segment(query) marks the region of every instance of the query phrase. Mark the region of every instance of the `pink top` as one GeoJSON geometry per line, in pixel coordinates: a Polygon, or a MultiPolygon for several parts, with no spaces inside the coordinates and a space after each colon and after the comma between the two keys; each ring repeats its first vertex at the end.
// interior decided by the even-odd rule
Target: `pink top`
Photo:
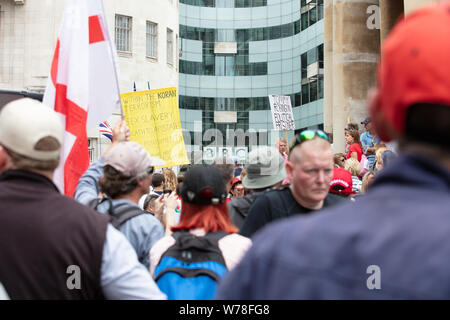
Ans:
{"type": "MultiPolygon", "coordinates": [[[[290,181],[288,177],[287,177],[282,181],[282,185],[289,185],[290,183],[290,181]]],[[[282,154],[284,161],[284,163],[288,162],[288,155],[285,153],[282,154]]]]}
{"type": "MultiPolygon", "coordinates": [[[[228,271],[234,268],[246,252],[250,247],[252,243],[250,239],[235,233],[226,236],[219,240],[218,244],[224,258],[228,271]]],[[[175,244],[175,239],[171,236],[165,236],[165,237],[156,242],[150,252],[150,272],[153,278],[155,269],[160,260],[161,257],[168,248],[175,244]]],[[[203,228],[198,228],[189,231],[196,236],[204,236],[206,233],[203,228]]]]}

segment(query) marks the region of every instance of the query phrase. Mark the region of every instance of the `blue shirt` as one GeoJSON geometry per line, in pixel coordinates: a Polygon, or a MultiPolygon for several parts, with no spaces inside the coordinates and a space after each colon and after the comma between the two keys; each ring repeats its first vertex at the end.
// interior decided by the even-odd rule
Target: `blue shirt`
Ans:
{"type": "Polygon", "coordinates": [[[355,202],[346,202],[311,215],[289,218],[269,226],[253,237],[253,245],[240,263],[222,280],[216,298],[237,300],[266,299],[450,299],[450,281],[448,269],[450,262],[450,172],[431,160],[412,155],[398,157],[377,176],[367,194],[361,197],[355,202]],[[379,289],[376,287],[379,278],[379,289]]]}
{"type": "MultiPolygon", "coordinates": [[[[121,225],[120,230],[125,236],[135,250],[139,260],[149,271],[149,253],[152,246],[165,235],[164,228],[160,221],[150,214],[142,214],[127,221],[121,225]]],[[[80,179],[74,195],[74,199],[81,203],[86,205],[94,199],[98,197],[99,191],[97,184],[98,179],[103,175],[103,170],[104,158],[102,157],[96,162],[92,164],[80,179]]],[[[125,206],[131,206],[139,208],[138,204],[125,199],[112,200],[112,204],[115,209],[120,209],[125,206]]],[[[98,206],[97,211],[104,213],[108,212],[109,206],[109,202],[103,202],[98,206]]]]}
{"type": "Polygon", "coordinates": [[[371,168],[375,160],[375,154],[367,154],[367,149],[370,147],[374,147],[376,143],[380,143],[380,139],[376,136],[372,136],[369,131],[365,131],[365,132],[361,134],[360,140],[363,147],[363,151],[367,158],[369,162],[369,167],[371,168]]]}

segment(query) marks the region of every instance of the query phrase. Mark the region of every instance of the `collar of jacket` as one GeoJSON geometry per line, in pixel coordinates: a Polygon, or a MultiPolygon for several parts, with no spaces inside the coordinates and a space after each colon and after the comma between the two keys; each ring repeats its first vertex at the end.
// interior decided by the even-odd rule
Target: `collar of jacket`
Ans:
{"type": "Polygon", "coordinates": [[[40,174],[33,172],[25,170],[7,170],[0,175],[0,181],[19,180],[39,183],[40,184],[45,184],[49,187],[55,189],[58,193],[59,191],[55,184],[50,180],[46,177],[40,174]]]}
{"type": "Polygon", "coordinates": [[[429,190],[437,190],[450,192],[450,172],[445,168],[436,162],[425,157],[414,154],[404,154],[393,160],[391,164],[380,172],[373,183],[372,187],[375,188],[386,186],[388,184],[404,185],[423,188],[429,190]]]}

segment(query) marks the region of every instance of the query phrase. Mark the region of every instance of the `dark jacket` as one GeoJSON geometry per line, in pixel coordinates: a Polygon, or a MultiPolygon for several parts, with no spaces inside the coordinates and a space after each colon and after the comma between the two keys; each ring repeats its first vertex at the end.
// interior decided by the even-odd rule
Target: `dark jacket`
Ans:
{"type": "Polygon", "coordinates": [[[284,220],[269,226],[255,237],[253,245],[241,262],[221,283],[218,298],[235,300],[246,299],[450,299],[450,279],[449,275],[450,251],[450,172],[433,161],[416,156],[409,155],[393,160],[390,166],[381,171],[366,195],[356,202],[349,202],[309,216],[300,216],[284,220]]]}
{"type": "Polygon", "coordinates": [[[240,229],[244,223],[248,212],[252,204],[256,198],[261,192],[253,192],[243,197],[239,197],[234,199],[227,204],[230,218],[233,224],[240,229]]]}
{"type": "Polygon", "coordinates": [[[27,171],[11,170],[0,174],[0,280],[11,299],[99,299],[104,297],[101,288],[101,267],[108,217],[94,211],[59,193],[53,182],[41,175],[27,171]],[[76,277],[79,273],[81,289],[69,289],[70,285],[76,284],[76,277]]]}
{"type": "MultiPolygon", "coordinates": [[[[307,214],[314,210],[309,209],[302,206],[295,200],[289,187],[287,185],[285,188],[264,191],[253,203],[249,211],[246,219],[239,233],[244,236],[250,237],[267,224],[271,222],[282,218],[286,218],[293,215],[303,214],[307,214]]],[[[324,201],[324,208],[331,206],[343,201],[348,201],[344,198],[333,194],[328,194],[324,201]]]]}

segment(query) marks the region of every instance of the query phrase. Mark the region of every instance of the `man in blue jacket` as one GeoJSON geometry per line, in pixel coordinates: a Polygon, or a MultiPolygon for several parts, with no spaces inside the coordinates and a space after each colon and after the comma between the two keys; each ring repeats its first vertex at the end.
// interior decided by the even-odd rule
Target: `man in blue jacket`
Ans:
{"type": "MultiPolygon", "coordinates": [[[[152,177],[153,166],[161,164],[161,159],[151,157],[145,149],[138,142],[127,141],[121,141],[121,131],[126,132],[125,140],[129,139],[129,132],[125,122],[121,120],[113,129],[113,142],[98,161],[92,164],[80,179],[73,198],[83,204],[90,206],[94,203],[97,211],[106,214],[111,214],[124,217],[127,213],[129,217],[116,227],[124,234],[136,252],[139,261],[149,270],[149,253],[152,246],[165,235],[164,225],[156,217],[141,209],[138,205],[139,199],[148,192],[152,177]],[[102,201],[96,200],[100,192],[107,197],[102,201]]],[[[176,207],[175,195],[171,194],[170,201],[163,203],[167,211],[173,212],[176,207]]]]}
{"type": "Polygon", "coordinates": [[[396,137],[401,155],[378,175],[368,194],[355,203],[346,203],[312,215],[290,218],[270,226],[255,235],[253,245],[241,262],[222,282],[217,298],[222,299],[450,299],[449,265],[450,261],[450,57],[450,41],[444,41],[450,33],[450,3],[446,2],[426,7],[409,16],[397,25],[384,43],[378,75],[378,88],[369,95],[371,117],[380,138],[386,142],[396,137]]]}

